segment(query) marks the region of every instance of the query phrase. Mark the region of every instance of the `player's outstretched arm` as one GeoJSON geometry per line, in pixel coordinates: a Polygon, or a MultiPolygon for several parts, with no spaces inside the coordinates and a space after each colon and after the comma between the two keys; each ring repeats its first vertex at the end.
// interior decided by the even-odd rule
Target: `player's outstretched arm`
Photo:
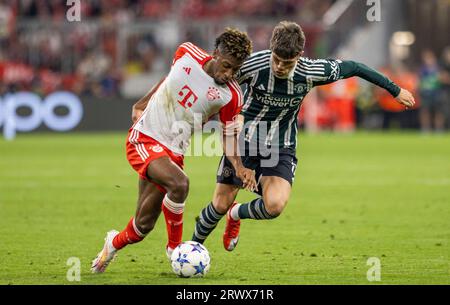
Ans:
{"type": "Polygon", "coordinates": [[[132,122],[134,123],[139,119],[146,107],[152,95],[153,95],[164,80],[166,78],[163,78],[154,86],[152,88],[148,93],[132,106],[132,122]]]}
{"type": "Polygon", "coordinates": [[[341,65],[342,76],[345,78],[352,76],[357,76],[362,78],[380,87],[385,89],[401,104],[408,108],[414,106],[415,102],[413,97],[411,93],[405,89],[399,87],[392,81],[387,77],[381,73],[361,63],[356,62],[352,61],[344,61],[341,65]]]}
{"type": "Polygon", "coordinates": [[[252,191],[256,190],[257,186],[255,175],[255,171],[247,168],[242,164],[241,158],[239,154],[239,150],[238,137],[243,125],[243,116],[239,114],[235,121],[228,124],[223,128],[223,148],[225,156],[229,159],[235,169],[236,175],[243,183],[243,187],[248,190],[252,191]]]}
{"type": "Polygon", "coordinates": [[[414,106],[415,102],[411,93],[405,89],[402,89],[387,77],[381,73],[361,63],[353,61],[327,60],[327,63],[325,67],[326,73],[326,80],[320,80],[314,83],[314,85],[319,85],[331,83],[340,79],[356,76],[366,80],[388,91],[400,104],[404,105],[408,108],[414,106]]]}

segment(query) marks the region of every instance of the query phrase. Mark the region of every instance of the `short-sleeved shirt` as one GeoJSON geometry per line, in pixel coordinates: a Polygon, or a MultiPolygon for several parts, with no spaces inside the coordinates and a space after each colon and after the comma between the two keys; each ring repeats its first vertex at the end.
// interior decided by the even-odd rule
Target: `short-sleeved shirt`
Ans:
{"type": "Polygon", "coordinates": [[[237,81],[233,80],[223,85],[216,84],[214,79],[203,70],[204,64],[213,58],[204,51],[188,41],[179,46],[174,56],[170,72],[152,96],[142,116],[136,123],[133,128],[153,138],[177,154],[184,154],[190,142],[190,138],[194,129],[199,123],[203,124],[218,113],[220,121],[224,124],[231,123],[239,113],[243,104],[243,94],[237,81]]]}

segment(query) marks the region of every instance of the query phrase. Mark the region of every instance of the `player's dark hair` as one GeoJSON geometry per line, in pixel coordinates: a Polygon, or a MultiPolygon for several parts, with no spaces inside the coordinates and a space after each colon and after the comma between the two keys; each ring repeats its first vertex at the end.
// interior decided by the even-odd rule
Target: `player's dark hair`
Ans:
{"type": "Polygon", "coordinates": [[[305,43],[305,37],[304,33],[302,29],[297,23],[288,21],[282,21],[273,29],[272,36],[270,42],[270,49],[278,56],[284,59],[290,59],[295,57],[301,53],[304,49],[305,43]]]}
{"type": "Polygon", "coordinates": [[[239,31],[238,29],[232,28],[227,27],[223,33],[218,36],[215,42],[215,48],[221,52],[232,56],[238,60],[243,61],[251,54],[252,50],[252,43],[247,34],[247,33],[239,31]]]}

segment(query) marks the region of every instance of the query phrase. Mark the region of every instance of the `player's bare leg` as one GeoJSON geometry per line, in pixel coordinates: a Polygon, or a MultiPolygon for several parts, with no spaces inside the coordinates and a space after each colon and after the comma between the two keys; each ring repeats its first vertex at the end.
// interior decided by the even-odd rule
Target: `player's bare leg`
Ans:
{"type": "Polygon", "coordinates": [[[189,180],[183,170],[168,157],[162,157],[151,162],[147,169],[147,174],[150,179],[165,188],[167,193],[162,199],[162,208],[165,218],[168,237],[168,243],[166,247],[167,256],[170,257],[173,250],[182,241],[183,217],[184,208],[189,189],[189,180]]]}
{"type": "Polygon", "coordinates": [[[266,211],[274,218],[279,216],[282,212],[286,206],[290,197],[292,187],[290,183],[286,180],[280,177],[276,176],[265,176],[267,177],[262,177],[261,182],[263,195],[262,197],[266,211]]]}
{"type": "Polygon", "coordinates": [[[290,183],[281,177],[273,176],[266,176],[261,178],[261,184],[263,196],[245,204],[234,204],[227,213],[227,225],[223,237],[224,246],[226,250],[231,251],[235,248],[239,239],[240,219],[249,218],[261,220],[262,219],[271,219],[275,218],[281,214],[287,204],[291,191],[291,187],[290,183]]]}
{"type": "Polygon", "coordinates": [[[147,180],[139,179],[139,192],[140,196],[138,201],[135,216],[135,223],[138,230],[144,234],[148,234],[154,227],[159,216],[161,212],[161,203],[163,199],[165,194],[152,183],[147,180]]]}
{"type": "Polygon", "coordinates": [[[139,182],[139,193],[136,212],[135,216],[131,219],[125,229],[121,232],[114,230],[108,231],[103,248],[92,262],[91,271],[94,273],[100,273],[104,272],[106,268],[116,255],[117,251],[129,244],[135,243],[140,241],[153,229],[157,219],[161,212],[161,202],[164,195],[155,185],[146,180],[140,179],[139,182]]]}
{"type": "Polygon", "coordinates": [[[192,240],[202,243],[205,241],[208,236],[214,229],[217,225],[220,220],[225,214],[232,205],[239,191],[239,187],[235,185],[217,183],[216,186],[212,202],[201,211],[199,216],[197,220],[192,240]]]}
{"type": "Polygon", "coordinates": [[[216,211],[221,214],[225,214],[231,206],[236,198],[240,188],[236,185],[226,184],[217,183],[214,193],[212,203],[216,211]]]}

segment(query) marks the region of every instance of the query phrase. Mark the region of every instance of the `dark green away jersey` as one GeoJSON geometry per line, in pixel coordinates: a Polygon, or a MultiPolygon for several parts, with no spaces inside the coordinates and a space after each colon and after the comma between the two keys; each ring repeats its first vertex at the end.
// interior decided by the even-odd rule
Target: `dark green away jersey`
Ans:
{"type": "Polygon", "coordinates": [[[297,64],[286,79],[277,78],[272,71],[272,59],[270,50],[265,50],[253,54],[246,60],[238,73],[237,79],[240,84],[246,84],[244,103],[241,113],[245,118],[245,128],[243,132],[246,142],[259,143],[260,147],[296,148],[297,142],[297,118],[304,97],[314,86],[326,84],[345,78],[353,76],[359,76],[387,90],[394,96],[398,95],[400,88],[384,76],[362,64],[351,61],[343,61],[331,59],[319,59],[313,60],[302,57],[298,60],[297,64]]]}

